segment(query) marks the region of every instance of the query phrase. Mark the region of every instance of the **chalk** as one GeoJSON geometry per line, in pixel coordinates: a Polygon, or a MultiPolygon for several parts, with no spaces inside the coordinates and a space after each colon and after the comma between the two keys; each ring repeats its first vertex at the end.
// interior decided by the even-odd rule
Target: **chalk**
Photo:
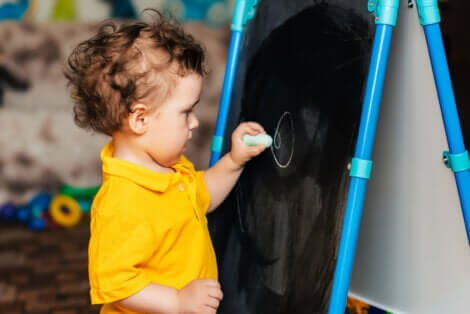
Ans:
{"type": "Polygon", "coordinates": [[[271,146],[273,141],[272,137],[266,134],[260,133],[255,136],[250,135],[246,133],[243,137],[243,141],[246,145],[251,146],[262,144],[267,147],[271,146]]]}

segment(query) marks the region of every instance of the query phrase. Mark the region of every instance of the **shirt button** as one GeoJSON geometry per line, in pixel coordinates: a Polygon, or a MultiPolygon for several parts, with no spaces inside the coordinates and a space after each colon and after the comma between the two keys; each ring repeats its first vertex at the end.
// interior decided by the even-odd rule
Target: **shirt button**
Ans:
{"type": "Polygon", "coordinates": [[[183,192],[184,190],[184,185],[183,184],[179,184],[178,188],[179,190],[179,191],[183,192]]]}

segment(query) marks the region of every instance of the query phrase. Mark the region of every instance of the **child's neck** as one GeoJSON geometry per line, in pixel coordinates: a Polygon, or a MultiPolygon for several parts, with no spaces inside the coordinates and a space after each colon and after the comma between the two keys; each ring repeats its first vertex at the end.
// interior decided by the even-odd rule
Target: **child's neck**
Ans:
{"type": "Polygon", "coordinates": [[[119,136],[113,136],[113,140],[114,152],[113,157],[130,162],[160,173],[169,173],[175,171],[171,168],[166,167],[159,164],[152,158],[152,156],[140,148],[138,144],[123,137],[119,136]]]}

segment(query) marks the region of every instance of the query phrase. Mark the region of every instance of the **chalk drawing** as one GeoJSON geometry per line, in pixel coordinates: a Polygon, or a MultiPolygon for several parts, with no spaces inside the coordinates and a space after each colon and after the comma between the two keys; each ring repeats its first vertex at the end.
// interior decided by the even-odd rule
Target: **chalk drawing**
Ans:
{"type": "Polygon", "coordinates": [[[279,120],[275,132],[273,142],[271,149],[272,154],[277,165],[281,168],[287,168],[291,163],[294,151],[295,137],[294,125],[293,120],[291,113],[286,111],[283,114],[279,120]],[[288,158],[284,157],[288,154],[288,158]]]}

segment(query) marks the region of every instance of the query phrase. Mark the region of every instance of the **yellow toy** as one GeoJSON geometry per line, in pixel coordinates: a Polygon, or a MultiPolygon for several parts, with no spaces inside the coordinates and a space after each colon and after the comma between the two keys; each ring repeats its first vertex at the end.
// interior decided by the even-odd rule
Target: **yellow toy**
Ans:
{"type": "Polygon", "coordinates": [[[78,202],[72,198],[68,196],[64,195],[56,195],[52,201],[50,207],[50,214],[56,223],[62,226],[67,227],[72,227],[79,223],[82,217],[82,211],[78,202]]]}

